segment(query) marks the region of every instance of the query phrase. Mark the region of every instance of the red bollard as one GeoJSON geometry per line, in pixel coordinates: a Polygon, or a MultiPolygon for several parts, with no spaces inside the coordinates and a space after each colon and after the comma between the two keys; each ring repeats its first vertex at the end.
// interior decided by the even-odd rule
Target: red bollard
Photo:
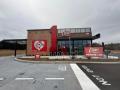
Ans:
{"type": "Polygon", "coordinates": [[[35,60],[39,60],[40,59],[40,55],[39,54],[35,54],[35,60]]]}

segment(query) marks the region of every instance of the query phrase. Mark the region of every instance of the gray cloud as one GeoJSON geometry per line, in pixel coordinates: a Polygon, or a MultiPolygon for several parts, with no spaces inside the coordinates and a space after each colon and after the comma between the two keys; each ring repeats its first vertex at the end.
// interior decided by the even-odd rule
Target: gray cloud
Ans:
{"type": "Polygon", "coordinates": [[[112,42],[120,42],[119,38],[120,38],[120,13],[120,0],[74,0],[1,0],[0,3],[0,39],[15,38],[26,38],[27,33],[26,31],[27,29],[40,28],[49,28],[53,25],[58,25],[58,28],[73,27],[78,27],[76,28],[83,27],[92,27],[93,34],[100,33],[101,33],[102,36],[101,39],[96,40],[94,41],[101,42],[103,41],[107,43],[112,42]]]}

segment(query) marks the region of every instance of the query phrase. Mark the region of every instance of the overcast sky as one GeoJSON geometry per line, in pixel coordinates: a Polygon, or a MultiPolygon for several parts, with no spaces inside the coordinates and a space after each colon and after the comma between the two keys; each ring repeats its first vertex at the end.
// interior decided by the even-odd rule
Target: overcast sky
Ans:
{"type": "Polygon", "coordinates": [[[98,42],[104,42],[108,43],[115,42],[120,42],[120,0],[0,0],[0,40],[4,39],[13,38],[27,38],[27,31],[25,30],[30,29],[49,28],[53,25],[57,25],[59,29],[60,28],[73,28],[90,27],[92,28],[93,34],[94,35],[98,33],[101,33],[101,38],[95,41],[98,42]]]}

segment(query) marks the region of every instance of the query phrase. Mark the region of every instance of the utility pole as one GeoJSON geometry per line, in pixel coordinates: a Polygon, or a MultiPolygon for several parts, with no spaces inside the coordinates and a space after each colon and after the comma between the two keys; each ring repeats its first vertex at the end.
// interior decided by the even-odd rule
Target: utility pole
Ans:
{"type": "Polygon", "coordinates": [[[15,42],[15,49],[14,56],[16,56],[17,44],[17,39],[15,42]]]}

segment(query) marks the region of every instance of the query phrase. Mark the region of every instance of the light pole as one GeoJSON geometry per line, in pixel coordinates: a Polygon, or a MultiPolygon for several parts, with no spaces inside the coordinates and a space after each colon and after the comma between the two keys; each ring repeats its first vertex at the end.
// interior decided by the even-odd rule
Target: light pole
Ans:
{"type": "Polygon", "coordinates": [[[15,42],[15,47],[14,50],[15,48],[14,56],[16,57],[17,45],[17,39],[15,42]]]}

